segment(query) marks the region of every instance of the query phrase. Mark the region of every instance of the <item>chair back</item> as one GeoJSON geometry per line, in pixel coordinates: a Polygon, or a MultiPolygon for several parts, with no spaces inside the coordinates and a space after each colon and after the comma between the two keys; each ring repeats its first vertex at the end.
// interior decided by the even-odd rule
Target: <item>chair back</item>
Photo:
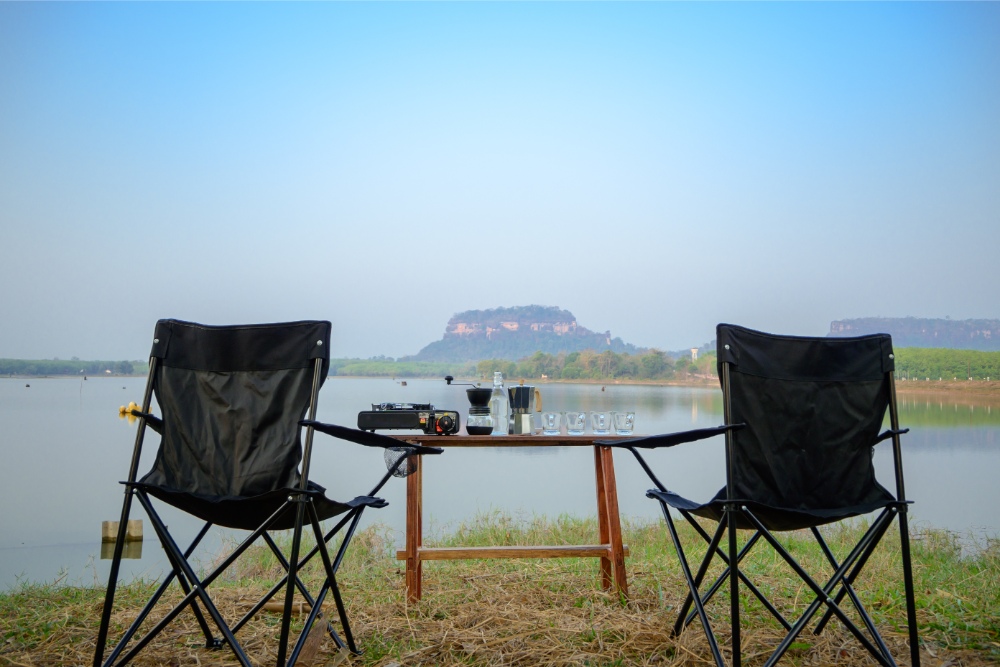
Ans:
{"type": "Polygon", "coordinates": [[[175,320],[160,320],[156,326],[151,356],[151,381],[163,422],[160,445],[151,471],[141,481],[146,484],[206,498],[235,498],[250,497],[299,485],[302,454],[299,423],[315,400],[329,369],[330,322],[318,321],[232,326],[210,326],[175,320]]]}
{"type": "MultiPolygon", "coordinates": [[[[892,396],[893,353],[890,335],[880,334],[848,338],[818,338],[773,335],[721,323],[717,328],[717,353],[728,423],[745,423],[747,427],[731,432],[727,441],[728,498],[751,501],[768,507],[816,513],[855,508],[859,514],[892,497],[875,479],[872,454],[892,396]]],[[[844,512],[830,512],[842,517],[844,512]]]]}

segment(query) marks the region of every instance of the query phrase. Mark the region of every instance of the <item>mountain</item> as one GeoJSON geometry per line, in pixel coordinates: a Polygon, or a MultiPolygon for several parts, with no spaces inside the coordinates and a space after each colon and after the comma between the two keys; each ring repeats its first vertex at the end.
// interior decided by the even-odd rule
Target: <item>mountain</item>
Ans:
{"type": "Polygon", "coordinates": [[[863,318],[835,321],[831,323],[830,337],[863,335],[874,333],[889,333],[892,337],[894,347],[945,348],[990,351],[1000,350],[1000,320],[991,319],[952,320],[909,317],[905,318],[863,318]]]}
{"type": "Polygon", "coordinates": [[[448,322],[442,339],[431,343],[414,355],[399,361],[476,361],[486,359],[518,360],[530,356],[538,351],[553,354],[591,349],[601,351],[609,349],[617,353],[639,354],[643,349],[623,342],[620,338],[613,338],[610,332],[594,332],[578,324],[576,318],[571,312],[555,307],[533,305],[527,306],[481,310],[471,310],[455,314],[448,322]]]}

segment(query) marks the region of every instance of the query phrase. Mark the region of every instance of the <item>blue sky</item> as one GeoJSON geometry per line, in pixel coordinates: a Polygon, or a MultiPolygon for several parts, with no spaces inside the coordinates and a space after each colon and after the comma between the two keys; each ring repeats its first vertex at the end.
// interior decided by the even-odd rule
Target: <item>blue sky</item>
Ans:
{"type": "Polygon", "coordinates": [[[1000,3],[571,3],[19,3],[1,2],[0,27],[0,357],[144,359],[156,318],[172,317],[216,324],[315,318],[334,321],[336,356],[406,355],[439,338],[449,317],[458,311],[533,304],[568,308],[582,325],[639,345],[675,350],[707,343],[721,320],[781,333],[824,335],[832,320],[868,316],[1000,318],[1000,3]]]}

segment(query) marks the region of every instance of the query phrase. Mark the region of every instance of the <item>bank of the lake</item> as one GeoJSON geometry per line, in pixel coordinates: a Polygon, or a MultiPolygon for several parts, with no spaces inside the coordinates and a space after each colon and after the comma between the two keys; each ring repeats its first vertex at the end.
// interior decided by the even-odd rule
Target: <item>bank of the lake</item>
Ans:
{"type": "MultiPolygon", "coordinates": [[[[718,378],[714,376],[684,374],[670,379],[651,379],[581,378],[577,379],[523,378],[516,377],[508,378],[509,382],[537,385],[556,384],[579,384],[609,386],[666,386],[708,388],[718,388],[719,384],[718,378]]],[[[896,383],[897,393],[935,393],[973,395],[1000,398],[1000,380],[953,380],[927,378],[923,380],[912,380],[898,379],[896,383]]],[[[71,375],[34,375],[12,374],[5,376],[9,379],[21,379],[29,381],[33,379],[75,379],[87,380],[90,376],[77,378],[71,375]]],[[[145,374],[115,374],[110,376],[97,375],[92,379],[101,380],[120,378],[145,378],[145,374]]],[[[385,376],[343,375],[330,375],[342,379],[389,379],[385,376]]],[[[437,376],[401,376],[391,378],[398,381],[419,380],[437,380],[437,376]]],[[[485,384],[487,380],[475,377],[455,377],[455,383],[468,383],[485,384]]]]}
{"type": "Polygon", "coordinates": [[[960,397],[973,397],[1000,402],[1000,382],[993,380],[986,381],[936,380],[908,380],[910,381],[896,381],[897,394],[926,394],[930,395],[939,394],[955,400],[960,397]]]}
{"type": "MultiPolygon", "coordinates": [[[[963,396],[975,396],[1000,401],[1000,380],[900,380],[895,381],[897,394],[942,394],[950,397],[963,396]]],[[[719,389],[718,377],[695,376],[668,380],[657,380],[577,379],[573,380],[533,379],[525,379],[523,383],[541,386],[548,384],[581,384],[606,386],[645,386],[686,387],[712,389],[719,389]]],[[[457,380],[467,382],[483,382],[475,379],[457,380]]],[[[516,382],[521,381],[517,378],[512,379],[516,382]]]]}
{"type": "MultiPolygon", "coordinates": [[[[356,536],[339,576],[356,637],[365,653],[348,664],[375,667],[394,665],[631,665],[707,664],[711,656],[697,623],[678,638],[669,636],[674,614],[684,596],[683,580],[662,522],[626,522],[623,533],[632,553],[627,561],[631,599],[626,603],[599,588],[597,564],[590,559],[432,562],[424,565],[424,598],[417,604],[406,603],[404,580],[387,530],[376,524],[356,536]]],[[[1000,545],[994,540],[975,554],[965,554],[952,535],[944,531],[922,530],[914,533],[913,552],[922,659],[924,664],[973,667],[1000,664],[1000,545]]],[[[0,664],[38,666],[90,663],[103,600],[103,587],[25,585],[0,595],[0,664]]],[[[480,516],[433,541],[438,546],[583,542],[597,533],[596,521],[564,518],[519,522],[504,514],[480,516]]],[[[894,655],[908,661],[897,533],[893,529],[872,557],[857,587],[894,655]]],[[[206,651],[192,614],[184,613],[176,620],[178,630],[154,641],[138,664],[196,664],[218,666],[235,664],[230,651],[206,651]]],[[[213,584],[213,595],[228,618],[237,617],[266,590],[265,579],[279,573],[273,558],[259,551],[230,576],[213,584]]],[[[784,663],[868,665],[872,660],[835,621],[820,637],[804,634],[784,663]]],[[[757,548],[745,561],[746,571],[774,595],[783,610],[803,609],[807,597],[803,588],[786,586],[788,573],[777,568],[765,549],[757,548]]],[[[744,608],[744,656],[767,654],[779,639],[779,627],[754,603],[744,608]]],[[[264,665],[275,660],[276,616],[270,615],[245,627],[240,634],[252,656],[264,665]]],[[[114,632],[120,632],[156,585],[143,580],[121,588],[112,621],[114,632]]],[[[825,560],[807,533],[790,533],[782,540],[809,566],[825,572],[825,560]]],[[[841,555],[858,536],[855,530],[829,532],[833,551],[841,555]]],[[[327,639],[313,661],[314,665],[342,665],[327,639]]],[[[709,608],[712,617],[723,623],[729,608],[723,594],[709,608]]],[[[695,536],[683,525],[685,540],[695,536]]]]}

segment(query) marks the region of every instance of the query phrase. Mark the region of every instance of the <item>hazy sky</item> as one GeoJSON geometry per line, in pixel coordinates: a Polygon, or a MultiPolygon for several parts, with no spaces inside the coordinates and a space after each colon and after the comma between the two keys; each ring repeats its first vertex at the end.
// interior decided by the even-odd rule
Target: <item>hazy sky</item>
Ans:
{"type": "Polygon", "coordinates": [[[147,356],[155,319],[171,317],[218,324],[326,318],[334,322],[334,356],[407,355],[441,336],[448,318],[461,310],[535,304],[568,308],[583,326],[670,351],[706,343],[720,320],[785,334],[824,335],[832,320],[868,316],[1000,318],[1000,3],[477,3],[0,3],[0,357],[138,359],[147,356]]]}

